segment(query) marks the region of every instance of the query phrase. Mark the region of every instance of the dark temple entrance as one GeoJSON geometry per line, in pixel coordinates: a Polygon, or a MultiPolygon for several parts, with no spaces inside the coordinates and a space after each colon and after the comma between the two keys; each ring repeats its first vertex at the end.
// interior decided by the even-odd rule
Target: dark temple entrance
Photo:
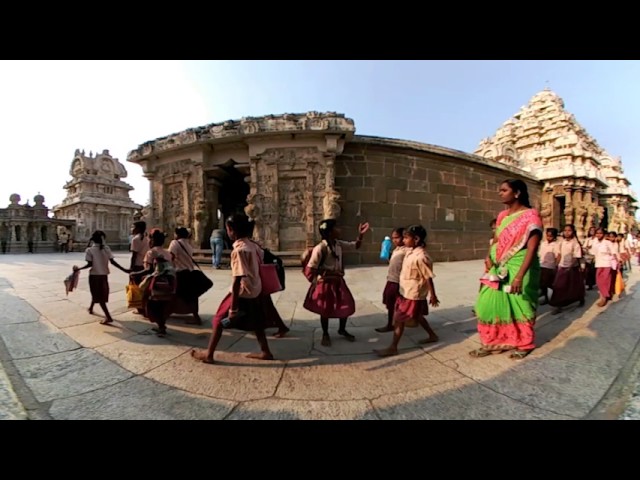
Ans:
{"type": "Polygon", "coordinates": [[[207,239],[214,228],[224,228],[224,221],[231,215],[235,213],[244,213],[244,209],[247,204],[247,198],[250,192],[250,184],[244,180],[249,174],[249,166],[240,165],[236,164],[233,160],[229,160],[226,164],[217,166],[213,169],[207,172],[206,200],[208,215],[207,228],[205,234],[207,239]]]}

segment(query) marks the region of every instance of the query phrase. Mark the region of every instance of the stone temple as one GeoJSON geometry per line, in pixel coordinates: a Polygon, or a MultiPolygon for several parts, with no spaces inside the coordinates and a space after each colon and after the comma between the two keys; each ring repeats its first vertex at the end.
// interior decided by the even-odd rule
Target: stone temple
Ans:
{"type": "Polygon", "coordinates": [[[620,158],[613,157],[602,148],[597,143],[576,120],[573,115],[565,111],[563,100],[548,88],[531,98],[530,102],[510,119],[506,121],[493,137],[482,141],[475,153],[485,158],[502,164],[521,169],[533,175],[542,182],[541,213],[546,227],[560,228],[566,224],[574,224],[580,238],[584,238],[590,226],[600,226],[621,233],[627,233],[636,227],[635,217],[637,196],[630,188],[630,183],[624,174],[620,158]]]}
{"type": "Polygon", "coordinates": [[[507,177],[521,178],[529,184],[534,202],[539,203],[540,187],[536,178],[523,170],[472,154],[415,142],[356,135],[354,121],[341,114],[309,112],[302,114],[272,115],[208,125],[191,129],[144,143],[129,153],[127,160],[142,166],[144,175],[150,180],[150,207],[144,216],[148,224],[171,231],[176,225],[192,228],[197,246],[209,249],[209,233],[231,214],[244,211],[256,221],[255,235],[265,246],[296,262],[304,248],[318,241],[318,225],[322,218],[338,218],[345,238],[356,238],[358,222],[370,221],[372,232],[366,236],[361,249],[345,255],[345,260],[351,264],[379,262],[380,241],[395,227],[421,223],[427,228],[430,253],[437,262],[480,258],[486,254],[490,233],[489,223],[503,207],[497,195],[498,186],[507,177]]]}
{"type": "Polygon", "coordinates": [[[412,141],[356,135],[354,120],[334,112],[273,115],[243,118],[194,128],[146,142],[130,152],[127,161],[140,165],[150,182],[150,204],[144,218],[148,224],[170,231],[177,226],[191,227],[197,248],[209,249],[209,233],[234,212],[245,212],[256,221],[255,238],[293,263],[305,247],[319,241],[318,224],[322,218],[338,218],[345,239],[355,237],[358,223],[367,221],[373,226],[359,251],[344,254],[347,264],[379,263],[380,242],[395,227],[419,223],[427,227],[429,251],[436,262],[483,258],[487,251],[491,220],[504,208],[497,195],[499,184],[507,178],[520,178],[528,184],[533,206],[541,210],[546,226],[575,223],[582,232],[588,226],[601,223],[621,231],[631,229],[636,200],[618,160],[606,154],[563,108],[563,102],[554,93],[544,90],[491,138],[483,141],[475,154],[412,141]]]}
{"type": "Polygon", "coordinates": [[[56,219],[75,219],[75,228],[72,235],[78,248],[85,248],[93,231],[100,230],[105,231],[108,245],[115,250],[128,248],[128,240],[135,213],[142,208],[139,204],[134,203],[128,194],[134,188],[121,179],[128,177],[124,165],[110,155],[108,149],[95,155],[91,152],[87,156],[84,151],[76,150],[69,172],[72,178],[64,187],[68,194],[61,204],[52,207],[56,219]]]}
{"type": "Polygon", "coordinates": [[[20,195],[15,193],[10,196],[8,208],[0,209],[0,252],[4,254],[9,253],[24,253],[28,252],[39,253],[59,251],[58,234],[70,235],[75,225],[75,221],[49,218],[49,209],[44,203],[46,198],[38,193],[33,199],[34,204],[30,206],[29,201],[20,205],[21,199],[20,195]]]}

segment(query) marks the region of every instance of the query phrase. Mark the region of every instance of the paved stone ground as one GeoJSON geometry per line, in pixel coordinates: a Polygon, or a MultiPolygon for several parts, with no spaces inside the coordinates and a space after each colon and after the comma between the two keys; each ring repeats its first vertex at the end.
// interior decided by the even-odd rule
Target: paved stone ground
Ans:
{"type": "MultiPolygon", "coordinates": [[[[426,334],[420,329],[408,329],[397,357],[381,359],[370,352],[389,343],[392,334],[378,334],[372,329],[385,323],[386,314],[380,300],[386,274],[385,266],[350,268],[345,276],[356,299],[357,311],[348,326],[358,339],[352,344],[333,333],[333,347],[321,347],[319,319],[301,306],[308,284],[298,269],[287,270],[287,290],[272,296],[279,311],[292,330],[286,339],[269,339],[276,361],[262,362],[245,358],[245,354],[258,348],[253,335],[225,331],[214,366],[196,362],[188,355],[191,347],[205,347],[210,333],[210,318],[230,284],[229,270],[205,270],[216,284],[200,301],[205,326],[188,326],[180,316],[170,321],[170,335],[163,339],[151,334],[151,323],[127,310],[124,292],[127,276],[114,268],[110,277],[111,293],[110,309],[116,321],[114,326],[104,326],[86,310],[90,300],[86,271],[82,271],[79,289],[66,297],[62,281],[74,264],[83,265],[83,253],[0,256],[0,358],[8,374],[0,374],[0,418],[106,419],[551,419],[620,418],[636,378],[640,325],[637,321],[638,295],[634,287],[640,275],[634,272],[629,279],[627,296],[603,310],[594,305],[598,294],[590,291],[584,308],[571,307],[558,316],[551,316],[548,307],[541,307],[537,330],[539,348],[523,361],[512,361],[505,354],[473,360],[467,352],[479,344],[471,308],[476,297],[481,261],[436,264],[436,287],[442,304],[428,318],[442,339],[439,343],[421,346],[416,342],[426,334]]],[[[128,254],[117,254],[117,260],[126,266],[128,254]]],[[[337,328],[337,320],[331,321],[332,334],[337,328]]]]}

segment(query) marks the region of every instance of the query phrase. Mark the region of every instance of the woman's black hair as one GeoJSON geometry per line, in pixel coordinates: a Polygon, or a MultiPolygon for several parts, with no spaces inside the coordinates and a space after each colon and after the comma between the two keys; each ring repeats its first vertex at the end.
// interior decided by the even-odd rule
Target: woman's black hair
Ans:
{"type": "Polygon", "coordinates": [[[146,222],[144,221],[137,221],[133,223],[134,229],[138,230],[140,233],[144,234],[146,230],[146,222]]]}
{"type": "Polygon", "coordinates": [[[497,218],[495,218],[491,220],[489,225],[491,229],[497,225],[497,218]]]}
{"type": "Polygon", "coordinates": [[[502,183],[507,183],[514,192],[519,194],[517,199],[520,204],[528,208],[532,208],[531,207],[528,191],[528,188],[525,182],[521,180],[517,179],[507,179],[502,183]]]}
{"type": "Polygon", "coordinates": [[[405,230],[405,234],[409,234],[412,236],[417,236],[419,239],[418,246],[426,246],[425,240],[426,242],[427,233],[426,229],[421,225],[411,225],[405,230]]]}
{"type": "Polygon", "coordinates": [[[154,230],[152,234],[151,235],[151,241],[153,245],[153,246],[162,247],[164,244],[166,237],[165,233],[160,230],[154,230]]]}
{"type": "Polygon", "coordinates": [[[331,253],[334,258],[338,258],[338,256],[335,252],[334,246],[330,240],[331,233],[336,226],[338,222],[334,219],[325,219],[320,222],[319,226],[319,230],[322,240],[325,240],[331,253]]]}
{"type": "Polygon", "coordinates": [[[175,229],[175,233],[178,238],[181,239],[188,239],[190,235],[188,230],[184,227],[179,227],[175,229]]]}
{"type": "Polygon", "coordinates": [[[226,225],[234,232],[237,238],[247,238],[251,236],[253,228],[252,223],[246,215],[241,213],[235,213],[228,217],[226,221],[226,225]]]}
{"type": "Polygon", "coordinates": [[[399,235],[399,236],[403,236],[405,229],[404,227],[396,227],[392,232],[392,234],[395,233],[399,235]]]}

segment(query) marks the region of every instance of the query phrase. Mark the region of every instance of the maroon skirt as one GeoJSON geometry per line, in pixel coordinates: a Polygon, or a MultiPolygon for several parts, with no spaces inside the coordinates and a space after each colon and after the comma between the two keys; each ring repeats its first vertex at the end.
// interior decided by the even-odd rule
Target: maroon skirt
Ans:
{"type": "Polygon", "coordinates": [[[355,311],[355,301],[342,276],[338,277],[329,277],[321,279],[312,283],[307,293],[303,306],[304,308],[325,318],[346,318],[352,315],[355,311]]]}
{"type": "Polygon", "coordinates": [[[108,303],[109,293],[108,275],[89,275],[89,285],[93,303],[108,303]]]}
{"type": "Polygon", "coordinates": [[[271,295],[262,295],[258,298],[260,298],[262,303],[265,320],[265,328],[278,328],[278,330],[286,330],[288,327],[284,323],[281,317],[272,300],[271,295]]]}
{"type": "MultiPolygon", "coordinates": [[[[238,300],[238,309],[242,316],[236,320],[229,328],[238,330],[249,331],[264,330],[266,325],[264,297],[260,296],[259,297],[250,299],[240,297],[238,300]]],[[[229,292],[221,302],[215,315],[212,320],[212,327],[220,326],[222,320],[228,317],[232,302],[232,294],[229,292]]]]}
{"type": "Polygon", "coordinates": [[[383,297],[382,302],[386,307],[388,311],[394,311],[396,301],[399,295],[399,283],[395,282],[387,281],[383,293],[383,297]]]}
{"type": "Polygon", "coordinates": [[[614,273],[618,273],[609,267],[599,267],[595,268],[596,274],[596,284],[598,288],[599,293],[603,298],[608,299],[612,299],[612,284],[615,285],[615,278],[614,273]]]}
{"type": "Polygon", "coordinates": [[[572,303],[584,300],[585,296],[585,284],[584,276],[579,267],[575,267],[567,268],[559,267],[552,287],[553,293],[549,301],[549,305],[556,307],[563,307],[572,303]]]}
{"type": "Polygon", "coordinates": [[[427,315],[429,311],[428,306],[428,302],[426,299],[422,300],[415,300],[407,299],[399,295],[395,305],[394,316],[394,323],[407,323],[413,325],[415,325],[417,321],[427,315]]]}
{"type": "Polygon", "coordinates": [[[540,268],[540,287],[542,290],[552,288],[555,279],[556,273],[556,269],[544,268],[540,268]]]}

